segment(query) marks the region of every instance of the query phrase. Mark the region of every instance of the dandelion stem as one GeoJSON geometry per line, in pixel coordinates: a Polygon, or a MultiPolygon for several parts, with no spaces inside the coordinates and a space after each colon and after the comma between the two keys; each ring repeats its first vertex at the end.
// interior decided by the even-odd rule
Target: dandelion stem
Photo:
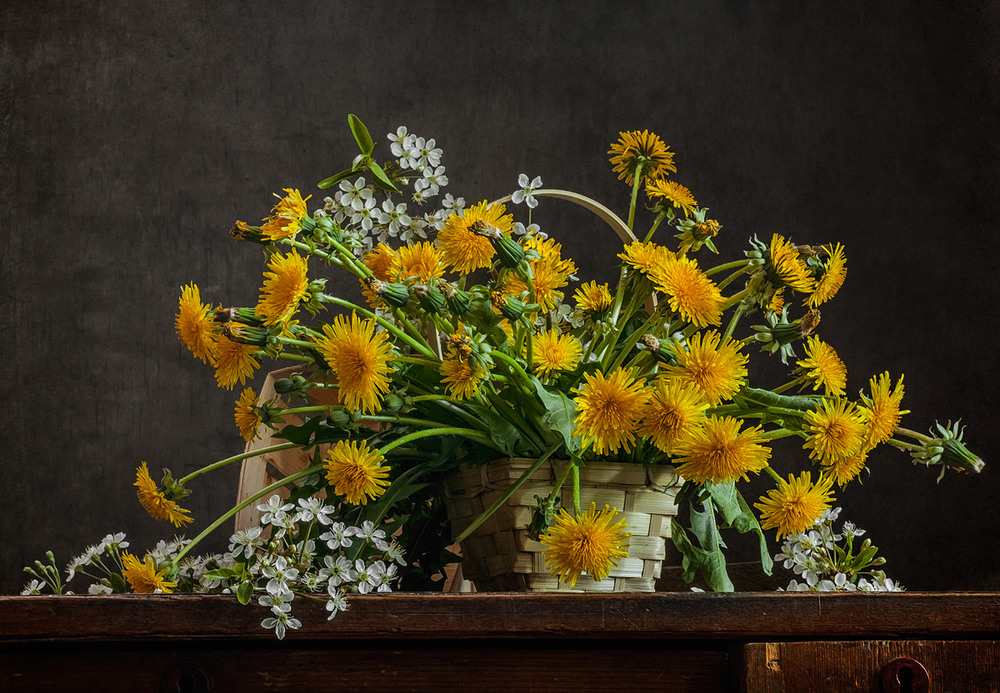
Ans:
{"type": "Polygon", "coordinates": [[[207,472],[215,470],[236,462],[260,455],[284,450],[299,447],[299,444],[290,442],[248,451],[219,461],[208,465],[189,474],[178,480],[178,484],[183,485],[197,477],[207,472]]]}
{"type": "Polygon", "coordinates": [[[321,471],[323,465],[314,465],[285,477],[262,489],[238,504],[217,519],[197,536],[175,556],[172,562],[173,566],[179,565],[181,560],[193,547],[240,511],[266,495],[276,491],[289,483],[321,471]]]}
{"type": "Polygon", "coordinates": [[[467,538],[498,510],[541,466],[548,458],[558,450],[561,445],[561,442],[554,445],[534,461],[532,465],[522,473],[520,477],[516,480],[478,517],[456,537],[455,541],[460,542],[467,538]]]}

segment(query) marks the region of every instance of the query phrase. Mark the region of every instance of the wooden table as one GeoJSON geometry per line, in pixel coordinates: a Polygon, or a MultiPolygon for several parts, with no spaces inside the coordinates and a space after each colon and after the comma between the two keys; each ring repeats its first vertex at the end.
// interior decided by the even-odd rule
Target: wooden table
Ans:
{"type": "Polygon", "coordinates": [[[322,603],[296,602],[295,612],[305,625],[280,641],[259,626],[267,613],[261,606],[242,606],[226,596],[0,597],[0,691],[381,691],[684,691],[809,692],[880,691],[886,667],[899,669],[887,690],[921,690],[921,666],[928,674],[931,691],[1000,692],[1000,593],[794,594],[768,592],[727,594],[669,593],[642,595],[471,594],[354,596],[349,611],[328,622],[322,603]]]}

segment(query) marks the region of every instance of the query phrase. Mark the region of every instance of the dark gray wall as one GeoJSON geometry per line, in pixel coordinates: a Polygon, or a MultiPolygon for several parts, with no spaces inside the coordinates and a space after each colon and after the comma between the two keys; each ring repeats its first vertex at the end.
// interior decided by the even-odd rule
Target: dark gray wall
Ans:
{"type": "MultiPolygon", "coordinates": [[[[22,566],[51,547],[63,562],[113,529],[127,531],[139,550],[171,532],[146,517],[132,493],[133,470],[141,460],[182,474],[243,448],[230,418],[235,394],[216,389],[210,370],[190,357],[172,333],[179,286],[194,280],[211,300],[252,304],[260,282],[261,255],[226,236],[234,219],[257,219],[269,210],[272,193],[290,185],[305,190],[348,163],[355,151],[344,121],[349,111],[362,116],[387,152],[384,134],[400,124],[439,141],[455,193],[471,201],[507,194],[522,171],[624,208],[628,194],[608,168],[605,151],[621,129],[653,129],[677,151],[678,176],[724,224],[721,245],[735,258],[753,234],[787,233],[798,242],[843,241],[849,256],[849,282],[824,313],[820,332],[848,362],[852,393],[883,369],[905,375],[911,429],[962,416],[970,444],[991,462],[1000,448],[997,354],[998,81],[1000,25],[996,3],[986,2],[713,2],[274,3],[8,3],[0,12],[0,292],[2,421],[0,593],[20,589],[22,566]]],[[[867,529],[888,559],[888,572],[913,589],[999,589],[997,466],[974,478],[950,475],[940,484],[900,453],[885,449],[872,457],[870,479],[839,496],[848,516],[867,529]]],[[[610,276],[616,244],[599,224],[550,203],[540,211],[587,275],[610,276]]],[[[237,486],[235,468],[197,485],[190,503],[200,526],[229,507],[237,486]]]]}

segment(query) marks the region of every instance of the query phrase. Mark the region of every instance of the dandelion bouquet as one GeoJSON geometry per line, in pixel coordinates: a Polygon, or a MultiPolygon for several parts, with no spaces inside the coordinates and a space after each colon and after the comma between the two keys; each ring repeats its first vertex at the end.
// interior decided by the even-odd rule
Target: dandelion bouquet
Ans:
{"type": "MultiPolygon", "coordinates": [[[[360,151],[350,167],[318,184],[336,192],[312,207],[298,189],[288,188],[260,224],[236,221],[231,236],[264,251],[265,264],[258,303],[234,308],[204,301],[194,282],[181,289],[176,332],[194,356],[212,367],[220,387],[245,386],[267,359],[291,362],[297,371],[274,384],[280,399],[260,401],[252,388],[244,388],[235,406],[236,427],[250,444],[265,430],[284,442],[228,458],[175,481],[168,469],[155,481],[143,462],[136,475],[139,500],[152,516],[181,527],[193,521],[181,503],[200,474],[269,451],[302,450],[304,469],[254,494],[188,541],[146,556],[143,564],[162,592],[175,587],[186,565],[189,589],[231,589],[244,601],[257,600],[273,612],[265,624],[280,633],[299,624],[288,614],[294,594],[325,593],[331,617],[344,607],[344,593],[385,590],[400,581],[405,589],[428,589],[454,555],[447,549],[453,538],[442,509],[441,479],[460,464],[489,465],[498,458],[521,457],[537,461],[511,486],[514,490],[546,459],[566,460],[551,496],[539,499],[532,525],[553,575],[571,584],[584,574],[600,581],[628,551],[629,529],[618,507],[581,507],[577,490],[580,469],[608,459],[652,468],[673,464],[685,483],[677,499],[687,504],[689,524],[674,523],[672,536],[690,580],[699,571],[714,590],[733,589],[725,570],[722,529],[757,534],[764,571],[772,569],[765,531],[774,529],[778,538],[802,535],[828,516],[836,494],[857,480],[874,448],[891,444],[927,466],[979,472],[983,462],[964,447],[957,423],[925,434],[902,428],[903,375],[874,374],[856,398],[848,396],[846,365],[819,335],[820,307],[835,296],[847,276],[846,253],[842,244],[800,245],[777,233],[765,240],[750,238],[741,258],[713,264],[723,227],[675,178],[674,152],[648,131],[624,131],[610,149],[610,165],[632,194],[625,220],[594,200],[521,176],[513,195],[472,204],[442,191],[449,183],[436,142],[399,129],[388,136],[391,156],[380,160],[368,129],[353,115],[348,120],[360,151]],[[557,236],[531,222],[534,207],[554,197],[584,206],[619,233],[620,276],[614,285],[579,279],[557,236]],[[243,508],[259,503],[262,525],[234,534],[228,555],[190,559],[190,549],[243,508]],[[770,388],[751,386],[748,365],[753,352],[766,352],[787,366],[789,381],[770,388]],[[772,469],[772,442],[783,437],[801,441],[801,461],[787,477],[772,469]],[[739,484],[762,473],[773,477],[774,489],[748,503],[739,484]],[[571,484],[573,504],[560,508],[558,492],[571,484]],[[347,279],[336,292],[327,288],[330,272],[347,279]],[[292,489],[287,500],[275,495],[281,487],[292,489]]],[[[842,584],[879,580],[873,551],[853,556],[842,584]]],[[[133,589],[149,584],[134,565],[123,574],[133,589]]]]}

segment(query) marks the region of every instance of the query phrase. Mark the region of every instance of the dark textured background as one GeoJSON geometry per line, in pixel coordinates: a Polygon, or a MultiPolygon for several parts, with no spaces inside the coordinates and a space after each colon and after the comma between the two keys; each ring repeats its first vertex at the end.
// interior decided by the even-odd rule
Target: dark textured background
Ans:
{"type": "MultiPolygon", "coordinates": [[[[195,280],[209,301],[253,305],[260,282],[261,255],[227,237],[233,220],[263,217],[283,186],[312,191],[315,182],[349,164],[355,150],[345,123],[349,111],[363,117],[387,156],[385,134],[401,123],[443,146],[452,192],[471,202],[510,193],[521,171],[625,209],[627,192],[610,171],[605,152],[621,129],[653,129],[676,151],[680,180],[724,225],[720,246],[737,258],[750,236],[781,232],[802,243],[845,242],[849,277],[839,297],[824,309],[820,333],[846,360],[854,393],[876,372],[905,373],[909,428],[962,417],[969,444],[991,462],[1000,450],[997,353],[998,98],[1000,19],[992,2],[713,2],[273,3],[6,3],[0,13],[0,385],[2,396],[0,593],[21,588],[21,566],[52,548],[63,563],[109,531],[127,531],[138,551],[173,532],[144,515],[130,486],[139,460],[182,474],[243,449],[230,417],[236,393],[218,390],[209,369],[191,358],[173,335],[173,317],[180,285],[195,280]]],[[[871,478],[839,495],[846,512],[881,546],[889,573],[913,589],[1000,589],[998,466],[975,478],[950,474],[937,486],[934,472],[911,466],[904,454],[886,448],[873,455],[871,478]]],[[[539,216],[581,266],[581,276],[611,278],[617,244],[605,227],[554,202],[545,202],[539,216]]],[[[236,468],[197,482],[189,504],[201,525],[228,508],[235,495],[236,468]]]]}

